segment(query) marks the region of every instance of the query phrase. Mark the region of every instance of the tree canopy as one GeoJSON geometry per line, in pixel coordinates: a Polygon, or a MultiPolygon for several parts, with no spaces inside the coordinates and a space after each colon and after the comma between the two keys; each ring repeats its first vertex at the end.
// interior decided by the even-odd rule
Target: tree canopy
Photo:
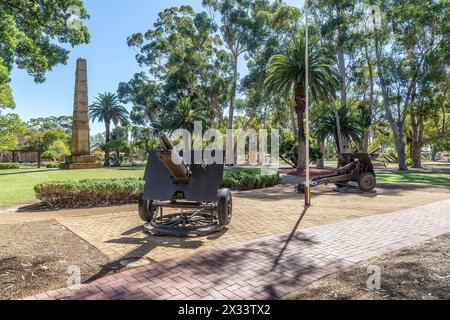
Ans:
{"type": "Polygon", "coordinates": [[[14,65],[25,70],[33,77],[36,82],[45,82],[45,73],[58,64],[64,64],[68,61],[69,50],[63,48],[61,44],[68,44],[74,46],[89,42],[89,34],[87,28],[80,21],[89,17],[82,0],[0,0],[0,106],[14,106],[10,88],[8,84],[10,77],[10,73],[14,65]],[[73,28],[68,22],[69,18],[79,19],[80,24],[73,28]]]}

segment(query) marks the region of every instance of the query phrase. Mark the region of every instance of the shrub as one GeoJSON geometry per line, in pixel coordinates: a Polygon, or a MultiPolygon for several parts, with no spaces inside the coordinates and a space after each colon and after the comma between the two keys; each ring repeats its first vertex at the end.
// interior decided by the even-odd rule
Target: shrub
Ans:
{"type": "Polygon", "coordinates": [[[413,164],[413,159],[409,157],[406,159],[406,162],[407,166],[412,166],[413,164]]]}
{"type": "Polygon", "coordinates": [[[58,162],[50,162],[46,164],[46,168],[51,168],[49,169],[56,168],[60,168],[60,163],[58,162]]]}
{"type": "Polygon", "coordinates": [[[18,163],[0,163],[0,170],[13,169],[20,169],[20,164],[18,163]]]}
{"type": "Polygon", "coordinates": [[[54,208],[74,208],[98,206],[117,204],[121,204],[137,202],[144,187],[144,181],[139,179],[105,179],[103,180],[88,180],[44,183],[35,186],[36,197],[49,207],[54,208]]]}
{"type": "Polygon", "coordinates": [[[278,173],[273,175],[262,175],[260,169],[250,169],[236,168],[234,169],[230,169],[225,171],[224,176],[222,187],[230,188],[234,190],[246,190],[259,189],[273,186],[278,184],[282,181],[278,173]]]}

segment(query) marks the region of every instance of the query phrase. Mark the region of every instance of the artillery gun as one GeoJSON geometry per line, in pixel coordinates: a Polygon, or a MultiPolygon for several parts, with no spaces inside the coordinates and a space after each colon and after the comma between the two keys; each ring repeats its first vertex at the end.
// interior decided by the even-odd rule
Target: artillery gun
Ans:
{"type": "MultiPolygon", "coordinates": [[[[383,148],[379,147],[368,153],[346,153],[342,155],[339,167],[334,174],[318,176],[310,179],[310,186],[315,187],[322,184],[334,183],[339,188],[354,188],[352,184],[357,184],[362,192],[372,192],[376,187],[376,176],[372,162],[383,148]]],[[[297,188],[299,193],[305,193],[306,181],[300,183],[297,188]]]]}
{"type": "MultiPolygon", "coordinates": [[[[224,164],[195,164],[195,159],[202,159],[202,151],[192,151],[190,157],[190,164],[187,164],[186,155],[181,156],[174,148],[172,144],[165,135],[160,135],[160,151],[150,152],[144,178],[145,186],[139,202],[139,214],[142,220],[146,221],[145,230],[155,235],[187,236],[194,235],[201,236],[220,231],[230,224],[232,217],[232,198],[231,189],[219,189],[223,180],[224,164]],[[165,214],[165,209],[178,212],[165,214]]],[[[215,154],[220,151],[223,155],[223,150],[214,150],[215,154]]]]}

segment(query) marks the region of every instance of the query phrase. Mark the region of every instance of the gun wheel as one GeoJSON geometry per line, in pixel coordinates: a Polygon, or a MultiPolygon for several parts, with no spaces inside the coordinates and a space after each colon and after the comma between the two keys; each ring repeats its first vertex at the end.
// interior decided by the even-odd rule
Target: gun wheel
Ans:
{"type": "Polygon", "coordinates": [[[218,199],[217,208],[219,225],[222,226],[226,226],[230,224],[231,223],[232,215],[232,197],[230,189],[220,189],[218,195],[218,199]]]}
{"type": "Polygon", "coordinates": [[[365,172],[360,175],[358,181],[360,189],[365,192],[370,192],[374,190],[376,186],[376,178],[374,174],[369,172],[365,172]]]}
{"type": "Polygon", "coordinates": [[[138,209],[139,215],[142,220],[146,222],[150,222],[152,221],[156,211],[154,207],[153,206],[153,201],[149,200],[144,200],[142,194],[141,195],[139,201],[138,209]]]}

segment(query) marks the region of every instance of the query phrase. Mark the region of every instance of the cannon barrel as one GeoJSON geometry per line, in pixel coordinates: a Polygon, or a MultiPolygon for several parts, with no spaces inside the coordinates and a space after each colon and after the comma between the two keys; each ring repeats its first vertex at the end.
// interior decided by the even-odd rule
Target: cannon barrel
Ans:
{"type": "Polygon", "coordinates": [[[159,158],[163,163],[170,173],[175,184],[176,183],[188,183],[191,176],[191,172],[188,166],[184,162],[182,158],[174,148],[172,143],[170,141],[164,134],[160,134],[161,150],[158,155],[159,158]]]}
{"type": "Polygon", "coordinates": [[[162,148],[167,151],[172,151],[174,147],[173,146],[172,144],[165,134],[160,134],[159,137],[161,145],[162,148]]]}
{"type": "Polygon", "coordinates": [[[382,151],[382,147],[380,146],[378,147],[377,148],[373,150],[368,153],[369,157],[372,159],[377,156],[377,154],[381,152],[382,151]]]}

